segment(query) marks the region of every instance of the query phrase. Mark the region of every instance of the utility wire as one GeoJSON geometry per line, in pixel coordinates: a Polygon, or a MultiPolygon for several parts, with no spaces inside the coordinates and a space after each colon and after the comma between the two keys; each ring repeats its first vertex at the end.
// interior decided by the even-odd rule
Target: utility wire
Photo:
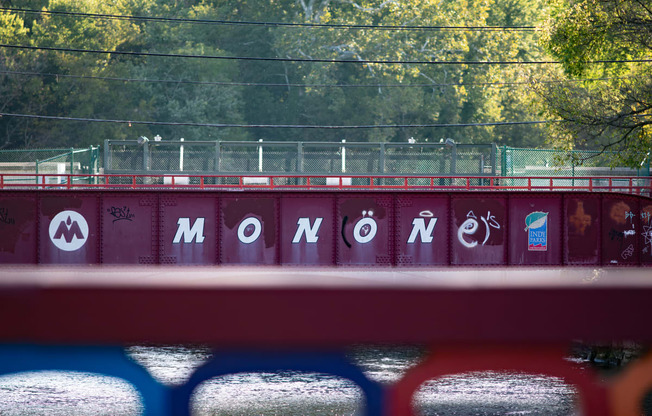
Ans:
{"type": "MultiPolygon", "coordinates": [[[[266,83],[244,82],[216,81],[178,80],[152,79],[94,76],[90,75],[82,75],[20,71],[0,70],[0,74],[41,77],[69,78],[74,79],[87,79],[105,81],[111,81],[133,83],[155,83],[224,86],[263,87],[304,88],[432,88],[457,86],[506,87],[518,85],[529,85],[530,83],[526,81],[498,82],[471,82],[449,83],[409,84],[314,84],[288,83],[266,83]]],[[[618,80],[632,78],[634,77],[607,77],[603,78],[593,78],[577,79],[537,81],[540,83],[546,84],[569,83],[618,80]]]]}
{"type": "MultiPolygon", "coordinates": [[[[133,56],[206,59],[227,60],[256,61],[289,62],[324,63],[367,64],[402,64],[425,65],[534,65],[561,64],[561,61],[420,61],[398,60],[353,60],[331,59],[295,58],[261,57],[224,56],[210,55],[176,54],[149,52],[95,50],[55,47],[45,47],[18,45],[0,44],[2,48],[29,50],[37,50],[78,53],[106,54],[133,56]]],[[[649,57],[644,59],[610,60],[600,60],[586,61],[587,64],[606,63],[648,63],[652,61],[649,57]]]]}
{"type": "MultiPolygon", "coordinates": [[[[133,56],[204,59],[227,60],[254,61],[289,62],[320,63],[372,64],[403,64],[426,65],[493,65],[536,64],[558,64],[562,62],[558,61],[425,61],[395,60],[365,60],[335,59],[293,58],[265,57],[224,56],[212,55],[175,54],[152,52],[117,51],[53,47],[44,47],[20,45],[0,44],[2,48],[29,50],[38,50],[64,52],[98,54],[107,54],[133,56]]],[[[646,60],[590,61],[587,63],[599,63],[610,62],[614,63],[627,62],[652,62],[652,59],[646,60]]]]}
{"type": "Polygon", "coordinates": [[[251,128],[302,129],[342,130],[347,129],[386,129],[409,128],[447,128],[478,127],[501,126],[545,124],[551,122],[546,120],[532,121],[502,122],[468,123],[450,124],[434,123],[436,124],[392,124],[370,125],[294,125],[272,124],[249,124],[227,123],[204,123],[182,122],[140,121],[128,120],[86,118],[42,115],[11,113],[0,113],[0,117],[9,117],[65,121],[88,122],[122,124],[126,124],[130,126],[134,124],[141,125],[154,125],[175,126],[198,127],[229,128],[242,128],[247,129],[251,128]]]}
{"type": "Polygon", "coordinates": [[[105,14],[74,12],[41,10],[17,8],[0,7],[0,11],[69,16],[100,19],[143,21],[154,22],[200,24],[277,27],[318,28],[341,29],[372,30],[401,31],[442,31],[446,30],[461,31],[539,31],[540,29],[535,26],[440,26],[388,25],[368,25],[301,23],[269,22],[198,19],[162,17],[135,16],[112,14],[105,14]]]}

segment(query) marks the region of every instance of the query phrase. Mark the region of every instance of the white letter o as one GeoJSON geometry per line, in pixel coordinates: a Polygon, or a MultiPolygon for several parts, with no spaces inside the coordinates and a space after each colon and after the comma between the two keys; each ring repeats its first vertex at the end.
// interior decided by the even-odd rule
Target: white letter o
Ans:
{"type": "Polygon", "coordinates": [[[252,217],[248,217],[240,223],[237,233],[238,238],[242,243],[246,244],[250,244],[256,241],[260,235],[262,230],[262,225],[259,219],[252,217]],[[246,236],[244,233],[248,225],[253,225],[254,229],[250,236],[246,236]]]}
{"type": "Polygon", "coordinates": [[[367,243],[371,241],[375,236],[377,232],[377,224],[373,218],[367,217],[359,221],[355,226],[353,232],[355,240],[359,243],[367,243]],[[365,236],[361,235],[362,228],[367,224],[370,228],[369,232],[365,236]]]}

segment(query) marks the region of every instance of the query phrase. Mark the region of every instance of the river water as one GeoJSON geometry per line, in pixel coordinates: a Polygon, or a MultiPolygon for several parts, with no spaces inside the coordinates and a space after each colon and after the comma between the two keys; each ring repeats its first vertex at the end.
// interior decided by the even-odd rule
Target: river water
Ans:
{"type": "MultiPolygon", "coordinates": [[[[273,373],[247,373],[220,377],[209,380],[197,388],[192,399],[193,415],[247,416],[260,415],[292,416],[297,415],[318,415],[341,416],[358,414],[362,408],[362,393],[354,384],[346,380],[324,374],[285,372],[273,373]]],[[[415,396],[415,406],[423,416],[484,415],[542,415],[559,416],[576,414],[574,390],[560,379],[535,375],[484,372],[463,374],[426,382],[415,396]]],[[[0,416],[44,415],[61,416],[140,415],[142,408],[138,395],[129,384],[119,379],[83,373],[63,372],[31,372],[0,377],[0,416]]],[[[141,347],[129,347],[129,354],[137,361],[144,365],[157,380],[169,384],[183,383],[198,365],[210,358],[210,349],[177,346],[163,347],[141,347]]],[[[386,384],[398,381],[407,368],[418,363],[422,352],[417,348],[403,347],[399,348],[360,348],[353,351],[350,357],[373,379],[386,384]]]]}

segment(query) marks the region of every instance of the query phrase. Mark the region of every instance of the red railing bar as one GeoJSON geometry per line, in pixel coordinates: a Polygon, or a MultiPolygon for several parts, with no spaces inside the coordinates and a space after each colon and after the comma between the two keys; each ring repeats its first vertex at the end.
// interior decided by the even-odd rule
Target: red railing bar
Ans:
{"type": "Polygon", "coordinates": [[[383,176],[385,181],[400,180],[400,184],[394,185],[379,182],[376,176],[366,175],[352,175],[351,178],[366,178],[367,182],[362,185],[345,185],[344,180],[350,176],[339,176],[337,185],[322,185],[314,184],[313,178],[329,178],[324,175],[313,176],[299,175],[274,175],[266,184],[244,184],[244,177],[239,175],[195,175],[188,178],[199,178],[196,183],[180,184],[174,175],[141,175],[123,174],[89,175],[4,174],[0,174],[0,189],[31,188],[46,189],[115,188],[119,189],[129,187],[133,189],[146,188],[201,189],[228,189],[236,187],[248,189],[321,189],[325,188],[348,189],[408,189],[469,190],[494,190],[498,189],[511,190],[576,190],[626,192],[632,194],[652,193],[652,182],[647,178],[623,177],[496,177],[446,176],[414,176],[410,175],[392,176],[383,176]],[[237,179],[236,184],[208,184],[206,178],[237,179]],[[294,184],[279,185],[278,179],[297,178],[305,180],[305,184],[294,184]],[[497,180],[509,180],[527,180],[527,184],[519,185],[500,185],[497,180]],[[66,178],[66,184],[48,184],[43,181],[48,177],[66,178]],[[555,185],[558,180],[569,180],[582,181],[582,185],[555,185]],[[95,179],[97,183],[75,183],[76,178],[95,179]],[[131,178],[128,183],[111,183],[113,178],[131,178]],[[31,178],[25,183],[13,183],[16,178],[31,178]],[[163,178],[171,178],[170,183],[150,183],[160,181],[163,178]],[[435,180],[446,180],[449,185],[437,185],[435,180]],[[623,186],[616,182],[624,180],[628,181],[623,186]],[[648,181],[639,186],[637,181],[648,181]],[[462,183],[457,182],[458,178],[465,181],[462,183]],[[426,184],[419,184],[426,178],[426,184]],[[540,182],[546,183],[546,185],[536,185],[540,182]],[[474,180],[481,181],[474,185],[474,180]],[[34,177],[41,179],[34,181],[34,177]],[[488,178],[488,185],[484,184],[488,178]]]}

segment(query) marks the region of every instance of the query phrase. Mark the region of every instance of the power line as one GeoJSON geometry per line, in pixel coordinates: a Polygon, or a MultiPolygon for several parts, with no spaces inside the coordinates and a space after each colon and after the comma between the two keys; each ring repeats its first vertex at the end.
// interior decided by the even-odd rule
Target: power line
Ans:
{"type": "MultiPolygon", "coordinates": [[[[133,56],[204,59],[227,60],[254,61],[289,62],[320,63],[372,64],[402,64],[425,65],[502,65],[525,64],[559,64],[559,61],[420,61],[398,60],[365,60],[331,59],[297,58],[260,57],[227,56],[209,55],[175,54],[151,52],[118,51],[100,50],[80,49],[74,48],[27,46],[21,45],[0,44],[0,47],[5,48],[32,50],[39,50],[61,52],[83,53],[96,54],[107,54],[133,56]]],[[[610,61],[611,62],[652,62],[652,60],[636,60],[610,61]]],[[[592,61],[595,62],[607,62],[605,61],[592,61]]]]}
{"type": "MultiPolygon", "coordinates": [[[[501,87],[506,87],[518,85],[529,85],[530,83],[526,81],[498,82],[473,82],[413,84],[315,84],[289,83],[260,83],[250,82],[216,81],[178,80],[152,79],[117,77],[107,77],[99,76],[36,72],[0,70],[0,74],[41,77],[69,78],[74,79],[87,79],[105,81],[145,83],[184,84],[198,85],[260,87],[307,88],[430,88],[460,86],[501,87]]],[[[548,84],[569,83],[601,81],[628,79],[633,77],[606,77],[602,78],[592,78],[561,80],[538,81],[538,83],[548,84]]]]}
{"type": "Polygon", "coordinates": [[[317,28],[367,30],[404,31],[441,31],[445,30],[464,31],[541,31],[535,26],[449,26],[379,25],[330,24],[305,23],[268,22],[246,21],[238,21],[182,18],[137,16],[73,12],[40,10],[17,8],[0,7],[0,11],[69,16],[100,19],[119,20],[130,20],[156,22],[220,25],[255,26],[276,27],[317,28]]]}
{"type": "Polygon", "coordinates": [[[27,114],[11,113],[0,113],[0,117],[10,117],[64,121],[87,122],[106,123],[134,125],[153,125],[174,126],[197,127],[259,129],[259,128],[292,129],[312,129],[335,130],[354,129],[358,130],[363,129],[386,129],[409,128],[453,128],[527,125],[543,124],[551,122],[546,120],[532,121],[500,122],[469,123],[449,124],[440,123],[430,124],[394,124],[372,125],[294,125],[272,124],[249,124],[227,123],[204,123],[182,122],[170,122],[134,120],[104,119],[71,117],[27,114]]]}
{"type": "MultiPolygon", "coordinates": [[[[401,64],[424,65],[534,65],[561,64],[561,61],[420,61],[398,60],[353,60],[331,59],[296,58],[230,56],[181,54],[173,54],[153,52],[117,51],[83,49],[56,47],[45,47],[18,45],[0,44],[2,48],[64,52],[98,54],[107,54],[131,56],[182,58],[251,61],[293,62],[316,63],[370,64],[401,64]]],[[[584,61],[588,64],[605,63],[647,63],[652,62],[652,59],[647,58],[645,59],[609,60],[604,60],[584,61]]]]}

